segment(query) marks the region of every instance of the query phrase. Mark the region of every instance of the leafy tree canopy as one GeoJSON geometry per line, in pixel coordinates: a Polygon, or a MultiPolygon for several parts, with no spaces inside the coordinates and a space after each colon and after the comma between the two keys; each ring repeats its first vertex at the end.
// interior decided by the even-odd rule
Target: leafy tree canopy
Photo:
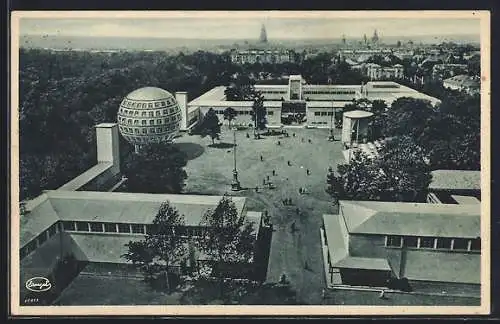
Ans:
{"type": "Polygon", "coordinates": [[[167,201],[162,203],[144,240],[136,241],[131,241],[125,245],[129,249],[122,257],[130,261],[140,269],[146,275],[146,280],[151,282],[154,276],[157,276],[162,273],[166,273],[165,277],[168,291],[172,288],[168,279],[168,275],[171,271],[170,267],[177,264],[182,260],[186,258],[187,253],[186,242],[176,231],[185,226],[185,218],[167,201]]]}
{"type": "Polygon", "coordinates": [[[139,153],[130,153],[123,159],[122,168],[123,172],[127,177],[127,191],[132,192],[159,193],[180,193],[184,185],[184,180],[188,177],[184,169],[187,163],[187,158],[185,154],[173,145],[169,144],[150,144],[142,146],[139,153]]]}

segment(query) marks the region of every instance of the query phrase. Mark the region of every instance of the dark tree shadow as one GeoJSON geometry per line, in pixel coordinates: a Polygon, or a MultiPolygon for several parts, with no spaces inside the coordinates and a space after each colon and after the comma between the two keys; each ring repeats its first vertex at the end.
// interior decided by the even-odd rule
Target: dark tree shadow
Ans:
{"type": "Polygon", "coordinates": [[[233,143],[219,142],[221,143],[217,143],[208,145],[208,147],[213,148],[226,149],[235,147],[233,143]]]}
{"type": "Polygon", "coordinates": [[[197,158],[203,154],[205,150],[204,147],[198,144],[194,143],[174,143],[173,146],[174,146],[184,153],[185,153],[188,160],[192,160],[197,158]]]}

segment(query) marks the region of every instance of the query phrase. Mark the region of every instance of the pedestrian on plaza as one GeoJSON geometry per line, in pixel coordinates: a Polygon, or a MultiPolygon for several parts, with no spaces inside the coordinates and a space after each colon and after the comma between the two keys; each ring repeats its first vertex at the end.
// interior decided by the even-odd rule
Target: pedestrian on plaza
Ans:
{"type": "Polygon", "coordinates": [[[258,192],[258,186],[255,187],[255,192],[258,192]]]}
{"type": "Polygon", "coordinates": [[[260,160],[263,161],[263,157],[264,156],[260,155],[260,160]]]}
{"type": "Polygon", "coordinates": [[[293,231],[294,233],[297,229],[296,230],[296,225],[295,221],[294,221],[291,226],[292,233],[293,231]]]}
{"type": "Polygon", "coordinates": [[[291,166],[291,162],[288,160],[287,162],[288,166],[291,166]]]}
{"type": "Polygon", "coordinates": [[[302,194],[302,187],[300,187],[299,190],[299,194],[302,194]]]}
{"type": "Polygon", "coordinates": [[[270,178],[269,175],[267,175],[267,179],[269,182],[270,178]]]}
{"type": "Polygon", "coordinates": [[[279,142],[278,140],[277,145],[280,146],[281,144],[280,140],[279,142]]]}
{"type": "Polygon", "coordinates": [[[311,143],[311,139],[308,139],[308,143],[311,143]]]}
{"type": "Polygon", "coordinates": [[[307,175],[310,175],[310,170],[308,168],[306,171],[307,175]]]}
{"type": "Polygon", "coordinates": [[[292,136],[295,137],[295,133],[293,133],[292,136]]]}
{"type": "Polygon", "coordinates": [[[274,169],[272,172],[273,176],[277,175],[276,174],[276,171],[274,169]]]}
{"type": "Polygon", "coordinates": [[[266,179],[264,177],[263,181],[263,185],[266,185],[266,179]]]}
{"type": "Polygon", "coordinates": [[[249,138],[250,138],[250,136],[247,132],[246,134],[246,137],[249,138]]]}

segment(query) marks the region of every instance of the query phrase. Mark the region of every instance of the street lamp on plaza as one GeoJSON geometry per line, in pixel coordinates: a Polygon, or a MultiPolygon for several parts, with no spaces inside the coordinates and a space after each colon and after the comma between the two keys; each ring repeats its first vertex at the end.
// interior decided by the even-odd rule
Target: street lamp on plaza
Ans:
{"type": "Polygon", "coordinates": [[[328,138],[329,141],[333,141],[335,140],[333,127],[333,123],[334,107],[334,103],[332,99],[331,113],[330,128],[330,134],[328,138]]]}
{"type": "Polygon", "coordinates": [[[236,164],[236,133],[234,130],[233,135],[233,159],[234,163],[233,174],[233,179],[231,183],[231,188],[233,191],[237,191],[241,190],[241,185],[238,179],[238,174],[236,164]]]}

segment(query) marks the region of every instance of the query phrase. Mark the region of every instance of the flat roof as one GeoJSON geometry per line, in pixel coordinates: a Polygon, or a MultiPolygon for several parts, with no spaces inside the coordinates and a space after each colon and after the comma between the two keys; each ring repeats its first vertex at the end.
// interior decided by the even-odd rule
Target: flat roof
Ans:
{"type": "Polygon", "coordinates": [[[481,202],[479,199],[473,196],[455,195],[451,195],[451,196],[457,203],[462,205],[467,204],[480,204],[481,202]]]}
{"type": "Polygon", "coordinates": [[[429,186],[429,189],[440,190],[481,190],[481,171],[465,170],[436,170],[431,172],[432,180],[429,186]]]}
{"type": "Polygon", "coordinates": [[[365,118],[373,116],[373,113],[367,111],[359,110],[352,110],[354,111],[349,111],[344,113],[343,115],[348,118],[365,118]]]}
{"type": "Polygon", "coordinates": [[[357,269],[374,270],[391,271],[392,269],[388,263],[387,259],[377,258],[357,257],[353,257],[349,256],[339,261],[332,267],[339,268],[357,269]]]}
{"type": "Polygon", "coordinates": [[[65,190],[72,191],[77,190],[96,178],[98,176],[112,167],[113,167],[113,163],[109,162],[98,162],[98,163],[83,173],[74,178],[65,184],[58,188],[58,190],[65,190]]]}
{"type": "Polygon", "coordinates": [[[44,193],[26,204],[27,213],[20,216],[20,229],[19,238],[21,247],[23,246],[37,236],[43,231],[49,228],[53,224],[59,220],[58,214],[51,203],[47,194],[44,193]]]}
{"type": "Polygon", "coordinates": [[[341,200],[340,205],[340,210],[346,222],[349,233],[361,234],[399,235],[416,236],[474,238],[480,237],[480,204],[470,205],[416,203],[369,201],[353,201],[341,200]]]}
{"type": "Polygon", "coordinates": [[[343,226],[345,229],[345,224],[342,224],[343,220],[341,215],[336,214],[323,214],[323,222],[325,231],[325,235],[327,239],[328,245],[328,249],[330,257],[330,262],[332,265],[338,262],[348,256],[348,241],[347,232],[342,230],[343,226]]]}
{"type": "Polygon", "coordinates": [[[224,92],[226,88],[225,86],[217,86],[206,92],[200,96],[189,102],[188,105],[199,105],[201,101],[202,102],[207,101],[214,101],[216,102],[221,101],[225,99],[225,94],[224,92]]]}
{"type": "Polygon", "coordinates": [[[119,126],[116,124],[118,123],[101,123],[94,126],[96,128],[111,128],[119,126]]]}
{"type": "MultiPolygon", "coordinates": [[[[417,91],[411,88],[404,86],[392,81],[370,81],[365,84],[368,90],[368,99],[373,100],[383,100],[391,102],[401,97],[409,97],[428,100],[435,104],[440,102],[440,100],[417,91]],[[376,86],[392,86],[386,88],[376,86]]],[[[226,101],[224,92],[226,88],[225,86],[217,86],[188,103],[188,106],[215,106],[228,107],[226,106],[242,107],[251,106],[251,101],[226,101]]],[[[357,90],[361,89],[361,85],[349,85],[327,84],[323,85],[303,84],[302,91],[323,89],[340,90],[344,89],[357,91],[355,95],[350,97],[348,101],[352,101],[358,92],[357,90]]],[[[282,91],[286,91],[289,85],[255,85],[256,89],[274,89],[282,91]]],[[[304,94],[305,97],[310,96],[319,95],[321,94],[304,94]]],[[[265,100],[264,103],[271,102],[275,101],[265,100]]],[[[335,94],[337,96],[343,94],[335,94]]]]}
{"type": "MultiPolygon", "coordinates": [[[[179,212],[185,216],[186,226],[198,226],[205,212],[214,209],[223,196],[187,195],[105,192],[81,191],[64,191],[54,190],[47,191],[39,198],[27,208],[30,212],[26,215],[21,217],[20,232],[21,247],[59,220],[70,221],[108,222],[119,223],[138,223],[147,224],[152,222],[158,211],[161,203],[168,200],[179,212]]],[[[240,216],[243,212],[246,201],[245,197],[231,197],[240,216]]],[[[252,215],[255,220],[257,215],[252,215]]]]}

